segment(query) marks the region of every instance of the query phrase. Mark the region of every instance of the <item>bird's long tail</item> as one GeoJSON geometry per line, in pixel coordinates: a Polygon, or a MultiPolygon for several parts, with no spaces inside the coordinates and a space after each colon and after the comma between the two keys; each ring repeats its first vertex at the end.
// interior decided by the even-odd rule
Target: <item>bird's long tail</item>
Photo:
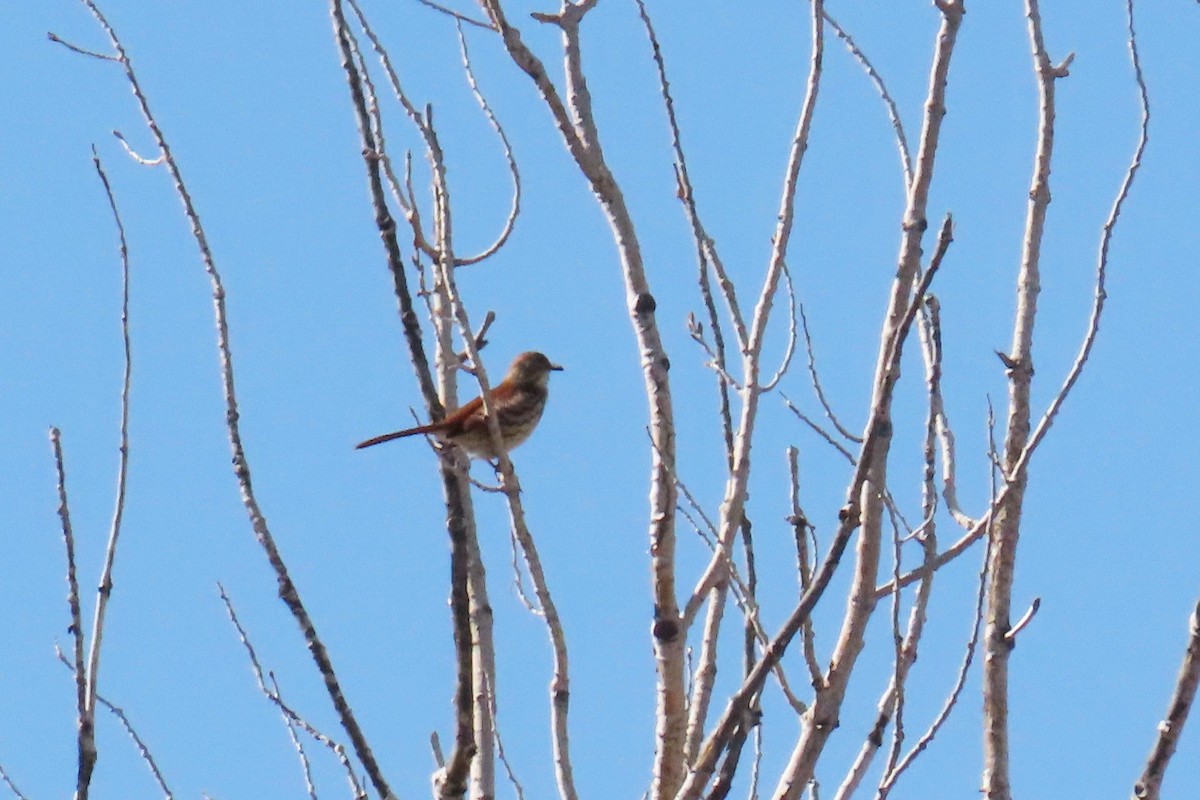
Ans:
{"type": "Polygon", "coordinates": [[[355,449],[361,449],[391,441],[397,439],[419,434],[432,433],[435,427],[434,425],[423,425],[374,437],[364,441],[356,445],[355,449]]]}

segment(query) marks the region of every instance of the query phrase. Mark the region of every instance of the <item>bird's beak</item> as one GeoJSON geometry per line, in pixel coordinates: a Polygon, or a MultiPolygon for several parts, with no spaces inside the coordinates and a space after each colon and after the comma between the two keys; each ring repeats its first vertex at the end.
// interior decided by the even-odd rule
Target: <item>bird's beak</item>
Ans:
{"type": "Polygon", "coordinates": [[[564,367],[560,365],[554,364],[552,363],[549,368],[552,371],[563,371],[564,367]]]}

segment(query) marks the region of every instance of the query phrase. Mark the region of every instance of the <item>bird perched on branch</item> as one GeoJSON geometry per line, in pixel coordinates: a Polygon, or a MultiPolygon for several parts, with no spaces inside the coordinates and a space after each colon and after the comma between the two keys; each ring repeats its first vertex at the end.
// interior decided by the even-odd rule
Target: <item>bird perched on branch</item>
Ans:
{"type": "MultiPolygon", "coordinates": [[[[531,351],[521,354],[513,361],[503,381],[491,390],[491,404],[498,416],[499,427],[506,450],[511,450],[528,439],[542,416],[547,401],[549,373],[564,368],[552,363],[543,353],[531,351]]],[[[456,444],[473,456],[494,459],[499,457],[490,436],[482,398],[476,397],[448,415],[440,421],[378,436],[359,443],[355,448],[360,449],[397,439],[420,434],[432,435],[442,441],[456,444]]]]}

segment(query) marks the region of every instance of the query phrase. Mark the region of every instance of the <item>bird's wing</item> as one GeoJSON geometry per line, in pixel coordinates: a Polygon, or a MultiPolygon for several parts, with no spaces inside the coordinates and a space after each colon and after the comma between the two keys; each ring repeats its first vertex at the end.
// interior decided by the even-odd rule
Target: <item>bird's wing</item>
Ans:
{"type": "Polygon", "coordinates": [[[482,412],[482,397],[475,397],[447,416],[436,426],[448,436],[453,437],[468,431],[472,431],[478,428],[481,424],[485,424],[485,418],[482,412]]]}

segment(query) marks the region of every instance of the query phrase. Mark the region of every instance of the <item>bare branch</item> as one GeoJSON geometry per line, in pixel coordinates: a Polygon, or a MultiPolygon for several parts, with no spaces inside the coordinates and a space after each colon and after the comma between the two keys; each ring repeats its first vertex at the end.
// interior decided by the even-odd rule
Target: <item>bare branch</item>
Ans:
{"type": "Polygon", "coordinates": [[[97,702],[105,707],[119,720],[136,747],[140,756],[146,764],[164,796],[164,800],[172,800],[174,795],[166,783],[162,772],[145,742],[133,726],[127,715],[123,709],[113,704],[98,693],[96,697],[97,702]]]}
{"type": "Polygon", "coordinates": [[[1006,638],[1012,645],[1015,645],[1016,637],[1033,619],[1040,607],[1041,600],[1040,597],[1034,599],[1025,613],[1012,627],[1007,633],[1006,638]]]}
{"type": "MultiPolygon", "coordinates": [[[[700,216],[682,142],[682,137],[675,110],[675,106],[666,72],[665,62],[657,36],[644,1],[638,0],[638,10],[650,42],[659,80],[660,94],[663,99],[674,153],[678,196],[682,204],[691,227],[700,269],[700,284],[720,357],[718,362],[721,368],[725,368],[723,336],[712,299],[708,276],[710,266],[718,278],[718,284],[735,328],[739,349],[744,350],[747,344],[746,326],[736,295],[734,285],[727,276],[713,240],[708,234],[700,216]]],[[[730,442],[728,449],[733,450],[730,442]]]]}
{"type": "MultiPolygon", "coordinates": [[[[251,640],[240,620],[232,601],[222,584],[218,583],[219,597],[246,653],[259,690],[268,701],[278,709],[291,734],[294,726],[298,727],[315,741],[331,750],[346,771],[353,797],[357,800],[366,800],[367,794],[359,782],[343,745],[320,731],[284,701],[274,674],[270,673],[268,680],[251,640]]],[[[292,739],[297,748],[306,780],[310,783],[308,760],[298,742],[292,739]]]]}
{"type": "Polygon", "coordinates": [[[84,658],[84,636],[75,553],[75,541],[70,516],[66,484],[65,466],[59,428],[51,427],[49,433],[56,467],[59,504],[58,509],[64,541],[67,561],[68,603],[71,620],[69,631],[72,635],[74,664],[62,659],[74,672],[77,698],[77,771],[76,800],[86,800],[97,755],[94,727],[94,711],[91,703],[84,658]]]}
{"type": "Polygon", "coordinates": [[[842,425],[832,408],[824,392],[816,365],[815,351],[812,338],[803,304],[801,303],[798,310],[801,323],[801,328],[805,342],[809,375],[817,398],[827,417],[841,436],[850,441],[861,444],[862,438],[854,434],[842,425]]]}
{"type": "MultiPolygon", "coordinates": [[[[301,765],[306,790],[310,800],[317,800],[317,794],[315,785],[313,781],[310,762],[306,752],[297,732],[297,725],[285,715],[284,720],[288,734],[301,765]]],[[[274,673],[270,675],[272,691],[278,695],[280,691],[274,673]]]]}
{"type": "MultiPolygon", "coordinates": [[[[860,499],[878,439],[884,430],[873,414],[847,495],[847,503],[839,513],[840,524],[824,559],[815,574],[812,583],[766,649],[762,659],[727,703],[726,709],[706,740],[687,783],[681,791],[680,798],[694,796],[683,794],[705,784],[736,723],[736,718],[760,690],[768,672],[780,658],[823,594],[838,566],[853,533],[860,525],[860,499]]],[[[937,270],[929,269],[921,280],[913,302],[895,330],[894,336],[884,349],[883,378],[880,394],[884,401],[876,406],[876,415],[889,403],[898,375],[894,367],[902,353],[903,346],[922,298],[937,270]]],[[[808,784],[808,780],[797,783],[798,788],[808,784]]]]}
{"type": "Polygon", "coordinates": [[[494,242],[477,255],[465,258],[456,258],[455,265],[464,266],[479,263],[497,253],[509,239],[520,211],[522,188],[520,173],[510,142],[503,128],[479,87],[472,67],[466,40],[460,19],[457,28],[461,58],[465,74],[473,95],[503,147],[506,161],[512,181],[513,193],[509,213],[500,233],[494,242]]]}
{"type": "Polygon", "coordinates": [[[1013,473],[1025,469],[1034,451],[1044,438],[1087,363],[1096,339],[1107,296],[1106,285],[1111,241],[1122,211],[1142,162],[1149,139],[1150,108],[1148,92],[1141,64],[1134,22],[1134,0],[1126,0],[1128,43],[1132,68],[1138,91],[1140,113],[1139,136],[1134,152],[1115,197],[1109,214],[1102,228],[1097,257],[1095,290],[1092,309],[1081,348],[1061,387],[1034,429],[1013,469],[1013,473]]]}
{"type": "Polygon", "coordinates": [[[1158,800],[1165,772],[1174,754],[1196,696],[1200,678],[1200,603],[1197,603],[1189,619],[1189,637],[1180,671],[1168,707],[1167,715],[1157,726],[1158,734],[1142,773],[1134,787],[1132,795],[1133,800],[1158,800]]]}
{"type": "MultiPolygon", "coordinates": [[[[360,80],[364,103],[362,110],[369,116],[369,133],[363,136],[364,143],[372,142],[374,149],[364,149],[364,159],[376,159],[382,166],[390,191],[409,223],[414,247],[414,261],[419,264],[417,252],[433,258],[437,257],[436,249],[426,235],[411,180],[411,153],[405,153],[405,191],[394,171],[392,160],[388,151],[376,90],[355,37],[351,35],[347,37],[351,55],[360,80]]],[[[424,121],[420,113],[408,98],[392,65],[388,52],[374,32],[357,0],[347,0],[364,34],[371,43],[388,78],[394,95],[409,118],[419,130],[424,121]]]]}
{"type": "Polygon", "coordinates": [[[943,706],[930,726],[913,747],[888,773],[881,782],[878,792],[884,798],[902,774],[912,763],[931,743],[954,709],[964,687],[977,647],[985,605],[987,578],[987,566],[990,557],[985,548],[979,581],[971,634],[965,649],[965,654],[954,684],[943,706]]]}
{"type": "Polygon", "coordinates": [[[784,392],[779,392],[780,396],[784,401],[785,406],[802,422],[814,431],[852,465],[856,463],[856,457],[844,446],[839,442],[825,429],[797,407],[784,392]]]}
{"type": "Polygon", "coordinates": [[[798,337],[797,328],[797,305],[795,289],[790,271],[784,261],[782,268],[789,308],[789,316],[788,337],[783,358],[776,372],[770,380],[761,386],[761,391],[768,392],[773,391],[788,370],[794,354],[798,337]]]}
{"type": "MultiPolygon", "coordinates": [[[[87,705],[89,726],[94,722],[98,675],[106,612],[113,585],[112,579],[117,545],[120,534],[124,511],[128,473],[130,397],[132,366],[129,322],[130,294],[130,267],[128,247],[124,227],[109,180],[97,152],[93,146],[93,163],[104,188],[118,233],[122,281],[121,325],[123,350],[123,375],[120,399],[121,415],[119,430],[119,458],[116,493],[113,513],[95,605],[86,675],[88,690],[87,705]]],[[[81,795],[77,789],[77,797],[86,798],[86,789],[81,795]]],[[[95,746],[93,742],[91,753],[94,762],[95,746]]]]}
{"type": "MultiPolygon", "coordinates": [[[[788,521],[793,527],[797,558],[797,570],[801,592],[807,591],[813,582],[812,566],[816,548],[814,540],[812,553],[808,548],[809,531],[811,527],[799,503],[800,489],[798,452],[795,447],[789,446],[786,452],[789,469],[789,498],[791,511],[788,521]]],[[[815,635],[811,619],[803,621],[801,628],[803,656],[809,671],[810,684],[818,689],[824,684],[824,675],[817,658],[815,646],[815,635]]]]}
{"type": "MultiPolygon", "coordinates": [[[[124,710],[116,706],[102,695],[96,693],[95,698],[96,702],[109,710],[119,721],[130,737],[138,751],[139,755],[146,764],[157,784],[164,795],[165,800],[171,800],[174,796],[167,784],[163,775],[145,741],[136,731],[124,710]]],[[[57,659],[74,675],[80,674],[57,645],[55,651],[57,659]]]]}
{"type": "Polygon", "coordinates": [[[73,44],[61,38],[52,32],[48,32],[47,36],[50,41],[62,45],[72,51],[81,55],[107,61],[117,61],[118,59],[111,55],[99,53],[73,44]]]}
{"type": "Polygon", "coordinates": [[[466,23],[472,25],[491,31],[497,31],[494,26],[462,14],[431,0],[416,0],[421,4],[453,18],[460,23],[466,23]]]}
{"type": "Polygon", "coordinates": [[[981,790],[988,800],[1007,800],[1011,799],[1008,718],[1009,696],[1008,668],[1013,642],[1009,639],[1012,592],[1027,472],[1014,469],[1029,438],[1031,385],[1034,369],[1032,348],[1040,288],[1040,255],[1046,219],[1051,197],[1050,180],[1055,130],[1055,83],[1062,75],[1052,66],[1045,48],[1038,0],[1026,0],[1025,6],[1039,101],[1038,137],[1028,203],[1021,264],[1018,273],[1016,307],[1011,348],[1006,358],[1009,387],[1009,410],[1002,457],[1009,490],[1003,502],[997,507],[989,536],[991,540],[983,678],[984,708],[984,764],[981,790]]]}
{"type": "Polygon", "coordinates": [[[113,130],[112,134],[121,144],[128,156],[141,165],[151,167],[158,166],[164,163],[165,156],[160,152],[159,156],[152,159],[144,157],[138,153],[119,130],[113,130]]]}
{"type": "Polygon", "coordinates": [[[839,38],[844,42],[851,54],[864,70],[879,94],[886,107],[895,135],[897,145],[902,164],[906,190],[911,185],[913,178],[912,162],[907,139],[896,103],[890,94],[882,77],[868,58],[852,38],[829,13],[825,12],[824,17],[839,38]]]}
{"type": "Polygon", "coordinates": [[[926,380],[931,414],[934,420],[937,437],[941,447],[943,498],[949,511],[958,525],[969,530],[977,522],[962,511],[957,496],[957,480],[955,438],[946,412],[942,390],[942,334],[940,316],[940,304],[936,296],[930,295],[926,299],[922,313],[922,324],[918,330],[921,338],[926,369],[926,380]]]}
{"type": "MultiPolygon", "coordinates": [[[[331,14],[335,22],[335,30],[345,32],[338,35],[338,44],[363,147],[363,158],[377,226],[385,251],[388,269],[392,276],[405,340],[424,401],[431,419],[441,419],[445,412],[429,368],[419,320],[415,310],[396,233],[396,223],[388,207],[380,169],[381,158],[375,156],[384,150],[378,139],[378,129],[369,110],[363,78],[354,58],[356,46],[345,22],[340,3],[335,0],[331,3],[331,14]]],[[[395,91],[410,118],[419,115],[403,93],[381,46],[378,52],[395,91]]],[[[359,21],[372,44],[376,41],[364,17],[360,13],[359,21]]],[[[419,220],[410,219],[414,230],[414,237],[423,241],[419,220]]],[[[409,212],[415,212],[416,205],[409,180],[409,212]]],[[[357,3],[351,2],[351,8],[358,12],[357,3]]]]}
{"type": "Polygon", "coordinates": [[[0,778],[13,794],[17,800],[30,800],[27,796],[23,794],[13,781],[4,768],[0,765],[0,778]]]}
{"type": "Polygon", "coordinates": [[[922,243],[927,224],[928,195],[932,182],[942,122],[950,62],[964,10],[961,0],[941,5],[942,22],[937,36],[923,123],[920,149],[903,219],[900,252],[886,315],[883,321],[866,432],[830,556],[839,558],[852,530],[859,529],[854,571],[841,629],[833,650],[824,688],[818,691],[797,743],[775,791],[776,800],[795,800],[812,780],[817,762],[839,717],[847,686],[865,642],[866,626],[875,606],[874,592],[880,558],[882,530],[882,512],[887,492],[887,464],[892,438],[891,402],[899,373],[899,355],[940,260],[936,254],[924,276],[920,274],[922,243]]]}

